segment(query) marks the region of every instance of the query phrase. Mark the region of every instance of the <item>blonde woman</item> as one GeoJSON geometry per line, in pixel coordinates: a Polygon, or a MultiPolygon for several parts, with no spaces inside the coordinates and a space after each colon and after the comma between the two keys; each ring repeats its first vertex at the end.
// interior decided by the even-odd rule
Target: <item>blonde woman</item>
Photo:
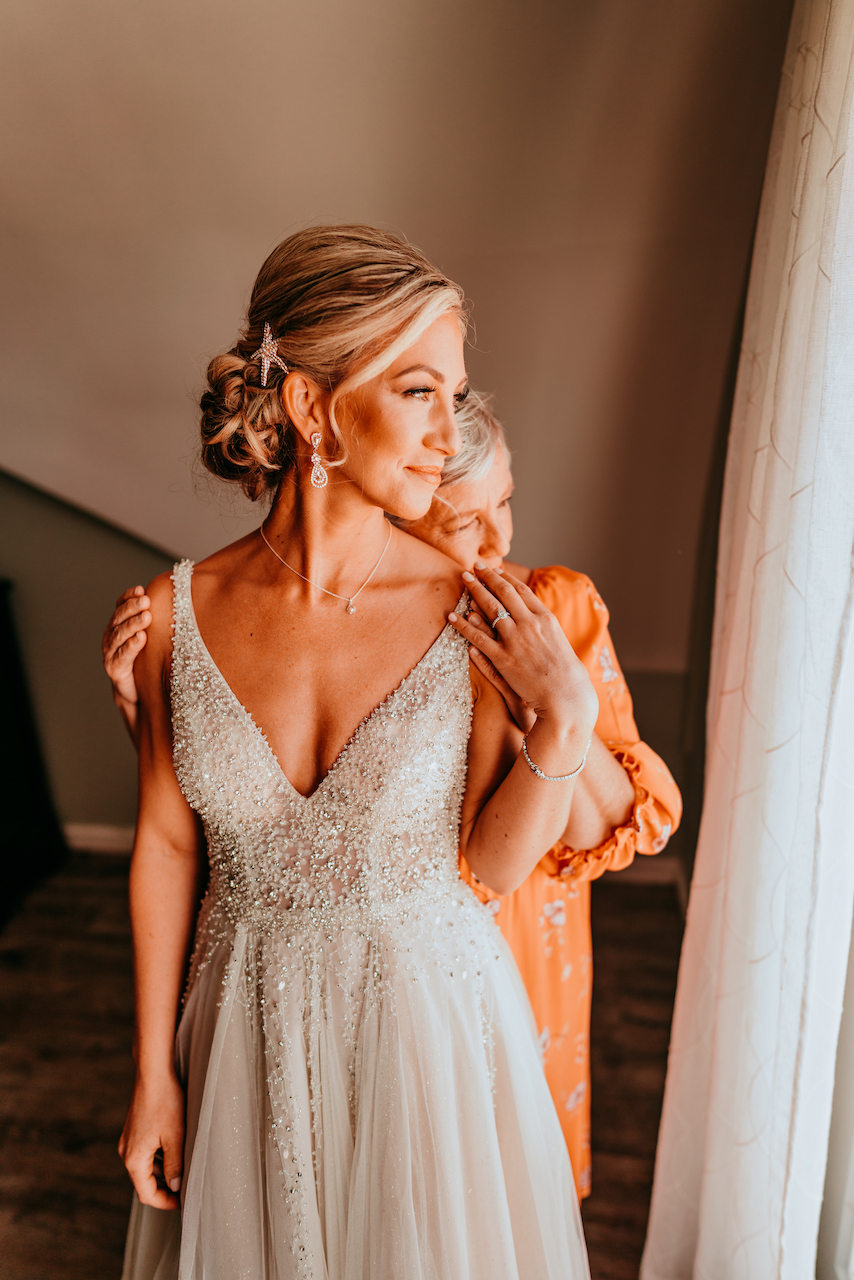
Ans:
{"type": "MultiPolygon", "coordinates": [[[[560,566],[532,570],[507,560],[513,534],[510,456],[503,429],[484,399],[471,391],[455,415],[461,435],[461,451],[445,463],[439,488],[426,515],[406,529],[470,570],[478,560],[494,568],[505,568],[528,585],[555,614],[581,662],[587,667],[600,702],[595,737],[607,750],[596,744],[578,783],[567,829],[515,892],[502,898],[477,881],[463,861],[461,871],[481,899],[489,904],[519,966],[536,1019],[545,1070],[570,1155],[578,1193],[583,1198],[591,1190],[589,1029],[593,971],[590,930],[590,880],[628,865],[636,853],[659,853],[679,824],[682,800],[667,766],[638,736],[629,692],[608,629],[608,610],[588,577],[560,566]]],[[[133,739],[136,733],[136,691],[133,675],[133,657],[143,643],[149,604],[141,586],[123,593],[104,634],[104,656],[115,699],[133,739]]],[[[500,689],[520,726],[528,729],[533,719],[492,665],[470,649],[478,669],[500,689]]]]}
{"type": "Polygon", "coordinates": [[[147,589],[152,621],[135,669],[139,700],[140,805],[131,874],[137,1005],[136,1082],[120,1148],[136,1189],[124,1277],[235,1278],[583,1278],[588,1268],[569,1161],[542,1071],[524,988],[487,910],[458,876],[458,847],[481,882],[511,893],[565,828],[598,710],[592,684],[554,619],[522,582],[488,569],[460,577],[458,564],[386,520],[416,521],[429,510],[445,460],[460,448],[454,411],[466,394],[462,293],[410,245],[369,227],[307,229],[283,242],[261,267],[238,344],[211,362],[202,408],[203,460],[255,497],[276,491],[261,529],[195,566],[185,561],[147,589]],[[466,618],[469,598],[499,629],[490,649],[505,677],[536,717],[525,741],[491,683],[469,675],[468,642],[480,632],[466,618]],[[192,938],[205,847],[211,879],[192,938]],[[189,952],[191,973],[179,1017],[189,952]]]}

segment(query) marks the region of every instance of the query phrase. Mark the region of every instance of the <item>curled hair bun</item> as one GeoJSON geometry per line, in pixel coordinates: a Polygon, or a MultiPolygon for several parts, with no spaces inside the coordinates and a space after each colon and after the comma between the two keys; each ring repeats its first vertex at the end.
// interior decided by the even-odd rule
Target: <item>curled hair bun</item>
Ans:
{"type": "Polygon", "coordinates": [[[277,486],[282,475],[294,465],[297,444],[280,395],[285,375],[275,364],[270,365],[266,387],[261,386],[260,361],[253,356],[262,344],[265,324],[269,323],[283,361],[331,393],[327,413],[343,459],[343,443],[335,416],[336,398],[382,371],[436,319],[449,312],[455,313],[465,331],[463,291],[434,267],[421,252],[396,235],[363,225],[309,227],[283,241],[268,257],[255,281],[246,322],[238,342],[229,352],[212,358],[207,371],[208,388],[201,397],[202,460],[207,469],[222,479],[237,481],[253,501],[277,486]]]}
{"type": "Polygon", "coordinates": [[[208,388],[201,397],[202,462],[218,478],[239,482],[250,499],[257,500],[276,482],[275,478],[292,460],[286,416],[278,392],[282,377],[275,365],[270,371],[265,389],[261,386],[259,362],[245,358],[234,349],[212,359],[207,369],[208,388]]]}

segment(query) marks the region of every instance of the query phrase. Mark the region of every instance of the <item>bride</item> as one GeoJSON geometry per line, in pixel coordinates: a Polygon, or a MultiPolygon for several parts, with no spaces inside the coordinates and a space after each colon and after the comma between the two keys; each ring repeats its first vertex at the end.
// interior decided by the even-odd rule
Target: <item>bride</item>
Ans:
{"type": "Polygon", "coordinates": [[[595,691],[556,621],[522,582],[489,568],[462,576],[453,560],[389,524],[384,513],[414,521],[428,510],[446,459],[460,447],[454,411],[466,394],[463,294],[416,250],[388,233],[353,226],[308,229],[281,243],[261,268],[238,345],[211,362],[202,408],[203,459],[213,473],[239,482],[252,497],[277,493],[262,529],[198,564],[184,561],[149,587],[153,621],[135,671],[140,695],[140,807],[130,880],[136,976],[136,1082],[120,1148],[137,1193],[126,1252],[124,1280],[511,1280],[575,1280],[588,1274],[570,1164],[540,1063],[529,1006],[517,970],[488,913],[458,876],[458,850],[481,881],[500,893],[512,892],[562,832],[598,712],[595,691]],[[469,598],[490,623],[508,682],[537,715],[524,741],[494,687],[469,670],[468,645],[485,639],[466,619],[469,598]],[[210,878],[192,943],[206,841],[210,878]]]}

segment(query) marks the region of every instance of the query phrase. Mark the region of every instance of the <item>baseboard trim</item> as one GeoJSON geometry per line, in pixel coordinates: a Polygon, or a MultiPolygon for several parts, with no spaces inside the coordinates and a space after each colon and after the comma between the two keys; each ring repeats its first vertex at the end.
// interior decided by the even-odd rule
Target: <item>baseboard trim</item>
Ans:
{"type": "Polygon", "coordinates": [[[63,828],[66,841],[70,849],[93,853],[119,855],[128,855],[132,851],[135,827],[92,823],[66,823],[63,828]]]}

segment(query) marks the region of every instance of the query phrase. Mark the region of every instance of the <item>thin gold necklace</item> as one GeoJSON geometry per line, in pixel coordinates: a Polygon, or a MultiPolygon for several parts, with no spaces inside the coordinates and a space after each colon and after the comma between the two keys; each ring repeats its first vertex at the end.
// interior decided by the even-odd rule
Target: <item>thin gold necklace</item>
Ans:
{"type": "Polygon", "coordinates": [[[389,523],[388,538],[377,562],[368,577],[351,597],[344,597],[321,586],[295,569],[282,558],[265,536],[263,523],[259,530],[260,536],[268,548],[284,566],[303,580],[326,594],[347,603],[346,611],[350,616],[356,612],[355,600],[369,583],[377,571],[387,551],[392,535],[392,527],[389,523]]]}

